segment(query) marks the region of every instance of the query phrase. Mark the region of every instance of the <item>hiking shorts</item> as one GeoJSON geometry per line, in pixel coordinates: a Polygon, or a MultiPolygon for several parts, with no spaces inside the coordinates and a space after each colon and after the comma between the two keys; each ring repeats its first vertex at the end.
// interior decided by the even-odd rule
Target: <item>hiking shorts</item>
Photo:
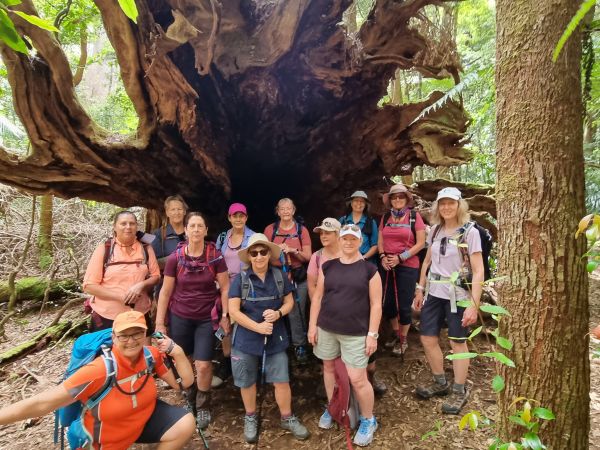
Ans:
{"type": "Polygon", "coordinates": [[[171,312],[169,316],[169,330],[170,336],[184,351],[186,355],[191,356],[196,361],[212,361],[214,350],[214,340],[215,338],[211,319],[205,320],[197,320],[184,318],[171,312]]]}
{"type": "Polygon", "coordinates": [[[461,339],[454,341],[461,344],[469,334],[469,330],[461,325],[465,308],[458,306],[456,314],[451,312],[450,300],[428,295],[423,305],[420,316],[420,334],[423,336],[439,336],[442,327],[445,320],[448,325],[448,336],[461,339]]]}
{"type": "Polygon", "coordinates": [[[171,405],[157,398],[155,409],[144,427],[141,434],[136,441],[136,443],[158,443],[166,432],[188,413],[184,408],[171,405]]]}
{"type": "MultiPolygon", "coordinates": [[[[247,388],[257,383],[258,378],[261,374],[262,356],[250,355],[233,348],[231,349],[231,360],[232,372],[235,386],[241,388],[247,388]]],[[[266,356],[265,371],[265,381],[268,383],[285,383],[289,382],[288,364],[288,359],[286,351],[271,354],[266,356]]]]}
{"type": "Polygon", "coordinates": [[[323,360],[333,360],[341,356],[342,360],[348,367],[360,369],[367,367],[369,358],[365,353],[366,345],[366,336],[355,336],[332,333],[323,329],[318,326],[317,337],[317,343],[313,349],[314,355],[323,360]]]}

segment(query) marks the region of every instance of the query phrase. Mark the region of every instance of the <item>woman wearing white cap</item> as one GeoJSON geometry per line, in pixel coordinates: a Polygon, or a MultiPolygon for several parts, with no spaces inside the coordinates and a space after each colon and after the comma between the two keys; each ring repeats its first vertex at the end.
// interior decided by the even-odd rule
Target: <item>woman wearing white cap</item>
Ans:
{"type": "Polygon", "coordinates": [[[390,209],[383,217],[380,223],[378,244],[385,289],[383,314],[390,324],[396,335],[392,341],[385,343],[386,347],[392,347],[392,354],[402,356],[408,347],[407,336],[412,320],[411,306],[415,288],[419,275],[419,267],[420,263],[418,254],[425,244],[425,225],[420,214],[413,209],[413,196],[403,184],[395,184],[383,198],[384,204],[390,209]]]}
{"type": "Polygon", "coordinates": [[[346,214],[339,219],[341,225],[352,224],[358,225],[361,230],[363,239],[361,244],[360,251],[364,258],[369,260],[377,265],[377,252],[378,230],[376,221],[369,215],[369,200],[367,194],[363,191],[357,189],[351,196],[347,198],[347,202],[349,209],[346,214]]]}
{"type": "MultiPolygon", "coordinates": [[[[378,330],[381,317],[381,300],[382,290],[381,279],[376,267],[364,259],[359,251],[362,238],[360,228],[356,225],[346,225],[341,228],[340,235],[341,256],[337,259],[330,260],[322,264],[318,279],[316,291],[311,304],[308,338],[310,343],[314,346],[314,354],[323,360],[324,383],[328,399],[332,398],[335,382],[335,360],[340,357],[346,366],[351,384],[358,402],[361,415],[359,429],[354,438],[355,445],[366,446],[372,442],[374,433],[377,428],[377,422],[373,414],[374,396],[373,388],[368,379],[366,370],[369,358],[377,349],[378,330]]],[[[319,427],[326,429],[333,425],[332,417],[326,409],[319,421],[319,427]]]]}
{"type": "Polygon", "coordinates": [[[469,366],[469,359],[453,360],[454,382],[451,388],[446,379],[443,366],[443,355],[439,343],[439,335],[442,323],[447,321],[451,347],[454,354],[468,352],[468,348],[465,339],[468,335],[468,327],[476,322],[484,275],[481,240],[479,233],[469,221],[468,205],[457,188],[450,187],[440,190],[432,208],[432,221],[437,224],[432,228],[428,238],[429,247],[421,270],[420,281],[416,288],[413,307],[421,312],[421,339],[427,359],[433,374],[433,383],[426,386],[419,386],[415,392],[422,398],[452,394],[442,406],[442,412],[450,414],[458,414],[468,399],[465,384],[469,366]],[[451,282],[454,273],[464,273],[469,266],[472,279],[465,289],[451,282]],[[472,305],[466,308],[457,306],[456,302],[464,299],[472,300],[472,305]],[[424,291],[428,268],[430,281],[428,296],[424,301],[424,291]]]}

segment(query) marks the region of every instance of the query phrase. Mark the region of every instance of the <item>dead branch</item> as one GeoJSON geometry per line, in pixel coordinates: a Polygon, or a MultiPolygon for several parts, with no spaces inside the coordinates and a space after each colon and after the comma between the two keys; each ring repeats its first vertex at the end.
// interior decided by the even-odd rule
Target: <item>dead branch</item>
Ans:
{"type": "Polygon", "coordinates": [[[74,298],[70,300],[58,311],[50,325],[51,326],[58,324],[58,323],[62,316],[72,305],[83,302],[83,301],[88,297],[82,294],[80,297],[74,298]]]}

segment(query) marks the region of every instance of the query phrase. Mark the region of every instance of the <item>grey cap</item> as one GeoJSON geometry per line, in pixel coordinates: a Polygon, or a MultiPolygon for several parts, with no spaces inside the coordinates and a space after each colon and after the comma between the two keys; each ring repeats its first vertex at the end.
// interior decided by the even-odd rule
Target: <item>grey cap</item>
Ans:
{"type": "Polygon", "coordinates": [[[354,198],[361,198],[368,202],[369,202],[369,199],[367,195],[364,191],[360,190],[357,190],[351,195],[346,199],[349,201],[350,201],[354,198]]]}

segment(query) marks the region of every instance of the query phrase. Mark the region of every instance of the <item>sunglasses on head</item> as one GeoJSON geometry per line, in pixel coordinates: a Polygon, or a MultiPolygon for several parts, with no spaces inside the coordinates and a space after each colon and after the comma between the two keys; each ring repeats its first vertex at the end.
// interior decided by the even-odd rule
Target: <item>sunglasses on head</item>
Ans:
{"type": "Polygon", "coordinates": [[[347,224],[349,225],[344,225],[342,228],[342,230],[351,230],[356,232],[360,231],[360,229],[357,225],[353,224],[347,224]]]}
{"type": "Polygon", "coordinates": [[[254,249],[255,250],[249,250],[248,252],[251,257],[256,257],[260,254],[262,256],[267,256],[270,252],[270,250],[268,249],[262,249],[258,250],[254,249]]]}

